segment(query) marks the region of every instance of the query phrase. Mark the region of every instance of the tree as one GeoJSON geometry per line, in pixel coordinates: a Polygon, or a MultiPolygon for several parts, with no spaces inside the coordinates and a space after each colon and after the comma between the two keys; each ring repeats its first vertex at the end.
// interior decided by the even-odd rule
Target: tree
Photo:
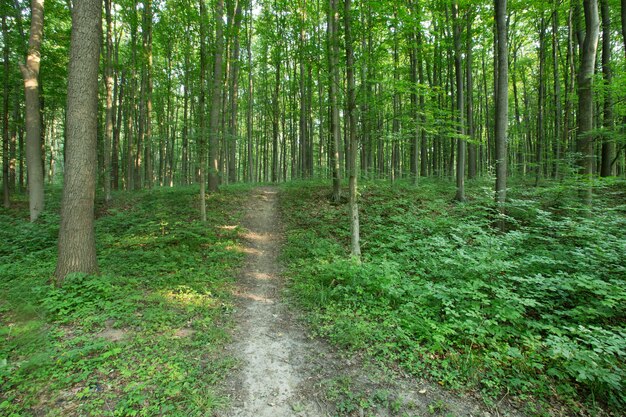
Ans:
{"type": "MultiPolygon", "coordinates": [[[[496,171],[495,197],[501,215],[504,211],[504,204],[506,200],[507,184],[507,147],[508,107],[508,74],[507,9],[507,0],[495,0],[496,40],[497,38],[497,68],[496,91],[495,133],[496,159],[496,171]]],[[[502,221],[500,226],[503,227],[502,221]]]]}
{"type": "Polygon", "coordinates": [[[344,18],[346,61],[347,86],[348,92],[347,115],[348,119],[350,151],[349,164],[349,193],[350,215],[351,245],[351,252],[352,256],[360,260],[361,255],[360,242],[360,229],[357,188],[357,182],[358,170],[357,159],[358,147],[356,130],[357,126],[356,119],[356,96],[354,74],[354,54],[353,50],[351,28],[351,0],[344,0],[344,18]]]}
{"type": "Polygon", "coordinates": [[[600,176],[607,177],[611,175],[612,171],[613,145],[610,135],[613,129],[613,106],[612,93],[610,89],[612,81],[611,56],[611,21],[608,0],[600,0],[600,4],[602,23],[602,57],[601,57],[604,86],[603,121],[603,126],[606,130],[601,147],[601,163],[600,176]]]}
{"type": "Polygon", "coordinates": [[[578,75],[578,128],[576,144],[576,150],[579,154],[579,173],[584,176],[588,183],[581,190],[581,194],[587,204],[591,204],[592,194],[591,181],[594,167],[593,148],[593,140],[590,133],[593,128],[593,92],[592,88],[599,34],[599,23],[598,4],[597,0],[584,0],[585,31],[581,50],[580,65],[578,75]]]}
{"type": "Polygon", "coordinates": [[[213,85],[211,95],[211,101],[209,133],[209,191],[214,192],[218,191],[219,181],[219,142],[218,138],[219,126],[219,115],[222,93],[222,76],[223,38],[223,0],[217,0],[217,6],[215,12],[215,25],[216,29],[215,38],[215,55],[213,75],[213,85]]]}
{"type": "Polygon", "coordinates": [[[112,54],[113,50],[112,35],[111,0],[105,0],[106,38],[105,82],[106,95],[105,114],[105,130],[104,153],[104,186],[105,200],[107,203],[111,201],[111,146],[113,135],[113,115],[114,111],[113,104],[113,81],[112,54]]]}
{"type": "Polygon", "coordinates": [[[5,208],[10,208],[10,203],[9,186],[10,182],[9,177],[9,144],[10,140],[9,136],[9,94],[10,88],[9,73],[10,69],[9,64],[9,45],[7,21],[6,16],[2,15],[2,30],[4,43],[3,54],[4,63],[3,64],[4,75],[3,84],[3,108],[2,113],[3,143],[3,204],[5,208]]]}
{"type": "Polygon", "coordinates": [[[41,147],[41,120],[40,113],[39,76],[41,53],[40,53],[43,36],[44,12],[44,0],[31,0],[31,22],[28,53],[25,66],[21,63],[20,67],[24,80],[25,91],[26,133],[26,155],[28,174],[30,218],[32,222],[36,221],[44,208],[43,167],[41,161],[42,156],[41,147]]]}
{"type": "Polygon", "coordinates": [[[95,242],[94,217],[94,203],[96,184],[96,165],[99,57],[101,37],[102,5],[101,0],[82,0],[74,3],[72,14],[72,28],[68,77],[67,116],[67,135],[65,147],[65,167],[64,186],[61,207],[61,220],[58,245],[58,259],[55,274],[57,285],[61,285],[69,273],[80,272],[89,274],[98,272],[95,242]]]}
{"type": "Polygon", "coordinates": [[[463,79],[463,74],[461,58],[461,21],[458,15],[458,1],[454,0],[452,8],[453,22],[454,62],[456,81],[456,95],[457,101],[456,105],[459,136],[457,140],[457,148],[456,181],[457,189],[455,197],[455,201],[465,201],[465,185],[464,180],[465,176],[466,142],[464,138],[465,132],[465,123],[464,119],[465,105],[463,79]]]}
{"type": "Polygon", "coordinates": [[[338,51],[337,29],[338,21],[337,0],[329,0],[328,21],[328,49],[329,71],[329,89],[330,115],[331,149],[332,180],[333,184],[332,201],[338,203],[341,198],[341,183],[339,147],[340,147],[340,130],[339,109],[337,101],[338,88],[339,84],[338,51]]]}

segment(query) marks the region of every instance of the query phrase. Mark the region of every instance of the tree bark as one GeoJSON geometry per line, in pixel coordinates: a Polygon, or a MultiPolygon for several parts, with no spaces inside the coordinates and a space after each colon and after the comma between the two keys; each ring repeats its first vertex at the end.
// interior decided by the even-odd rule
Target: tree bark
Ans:
{"type": "Polygon", "coordinates": [[[475,143],[474,121],[473,96],[474,87],[473,82],[473,52],[472,23],[474,19],[474,15],[468,11],[466,20],[467,28],[467,36],[466,57],[467,67],[466,71],[467,89],[467,131],[470,142],[468,145],[468,179],[475,179],[477,172],[477,147],[475,143]]]}
{"type": "Polygon", "coordinates": [[[337,92],[339,84],[338,53],[338,48],[337,33],[338,21],[337,0],[329,0],[328,25],[328,45],[329,67],[329,98],[331,111],[330,124],[330,130],[332,137],[331,143],[332,147],[331,152],[332,176],[333,189],[332,194],[332,201],[339,204],[341,197],[341,183],[339,145],[340,147],[340,130],[339,109],[337,101],[337,92]]]}
{"type": "Polygon", "coordinates": [[[41,125],[39,88],[40,52],[43,35],[44,11],[44,0],[31,0],[31,24],[27,59],[25,65],[20,65],[25,87],[26,135],[26,154],[28,175],[30,222],[36,221],[44,208],[43,168],[41,160],[42,155],[41,146],[41,125]]]}
{"type": "Polygon", "coordinates": [[[460,136],[457,140],[456,180],[457,192],[456,190],[455,201],[465,201],[465,170],[466,148],[466,142],[463,137],[465,134],[465,123],[464,119],[465,105],[463,79],[463,73],[461,59],[461,24],[458,15],[458,1],[454,0],[452,10],[454,30],[453,38],[454,44],[454,59],[457,93],[457,100],[456,107],[458,122],[458,131],[460,136]]]}
{"type": "Polygon", "coordinates": [[[349,122],[350,160],[349,189],[350,219],[351,241],[351,255],[360,261],[361,254],[360,241],[360,229],[357,187],[358,170],[357,159],[358,147],[356,131],[357,126],[356,109],[356,96],[354,74],[354,55],[352,42],[351,25],[351,0],[344,0],[344,18],[346,61],[347,86],[348,92],[347,114],[349,122]]]}
{"type": "Polygon", "coordinates": [[[205,169],[206,141],[205,97],[205,84],[206,62],[206,33],[205,16],[206,12],[205,5],[205,0],[199,0],[200,26],[200,80],[198,104],[198,111],[199,131],[198,144],[197,148],[198,152],[200,197],[200,214],[202,222],[206,222],[206,201],[205,197],[206,187],[205,169]]]}
{"type": "MultiPolygon", "coordinates": [[[[495,0],[495,14],[497,37],[497,50],[498,64],[497,66],[495,128],[494,134],[496,149],[496,171],[495,198],[500,214],[504,214],[504,205],[506,201],[507,183],[507,153],[508,103],[508,62],[507,23],[507,0],[495,0]]],[[[500,228],[504,229],[504,221],[499,221],[500,228]]]]}
{"type": "Polygon", "coordinates": [[[613,108],[613,104],[611,87],[612,81],[611,58],[611,43],[610,39],[611,33],[611,24],[608,0],[600,0],[600,4],[602,23],[602,69],[604,85],[603,124],[605,130],[605,134],[602,141],[601,154],[601,162],[600,177],[610,177],[612,173],[613,141],[610,135],[613,131],[614,127],[613,108]]]}
{"type": "Polygon", "coordinates": [[[9,129],[9,94],[10,88],[9,73],[10,69],[9,62],[9,42],[7,20],[5,14],[2,17],[2,30],[4,43],[3,56],[4,63],[3,64],[3,106],[2,115],[3,137],[3,204],[5,208],[10,208],[10,203],[9,159],[9,144],[10,140],[9,129]]]}
{"type": "Polygon", "coordinates": [[[215,36],[215,58],[213,74],[213,84],[211,101],[210,120],[209,145],[209,191],[214,192],[218,191],[219,183],[219,140],[218,136],[219,128],[219,114],[222,92],[221,86],[222,80],[223,36],[223,0],[217,0],[217,6],[215,12],[215,25],[216,29],[215,36]]]}
{"type": "Polygon", "coordinates": [[[113,75],[112,54],[113,50],[112,35],[112,19],[111,12],[112,0],[105,0],[106,39],[105,77],[106,102],[105,105],[105,129],[104,152],[104,188],[105,200],[108,204],[111,200],[111,147],[113,132],[113,115],[114,111],[113,104],[113,75]]]}
{"type": "Polygon", "coordinates": [[[592,88],[599,34],[599,20],[597,0],[584,0],[585,31],[581,54],[580,65],[578,76],[578,127],[576,149],[580,156],[578,163],[579,167],[579,172],[584,178],[585,183],[581,190],[581,196],[589,206],[592,199],[592,189],[591,182],[593,174],[594,161],[593,154],[593,139],[589,133],[593,128],[593,92],[592,88]]]}
{"type": "Polygon", "coordinates": [[[94,201],[96,185],[96,165],[99,57],[102,19],[102,0],[83,0],[75,3],[72,13],[72,29],[68,75],[67,120],[67,130],[64,187],[61,208],[61,221],[59,233],[58,258],[55,274],[57,285],[61,285],[68,273],[80,272],[89,274],[98,272],[95,242],[94,219],[94,201]]]}

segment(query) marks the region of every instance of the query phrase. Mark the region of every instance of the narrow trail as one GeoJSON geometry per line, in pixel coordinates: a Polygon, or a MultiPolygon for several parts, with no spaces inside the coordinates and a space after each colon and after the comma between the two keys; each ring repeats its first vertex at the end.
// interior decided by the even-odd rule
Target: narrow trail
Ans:
{"type": "Polygon", "coordinates": [[[282,280],[279,257],[282,241],[282,229],[278,211],[278,190],[273,187],[260,187],[252,191],[243,222],[246,232],[244,236],[246,260],[239,277],[236,292],[238,303],[235,320],[237,325],[228,354],[239,358],[239,365],[229,377],[225,389],[231,400],[231,408],[217,412],[219,417],[322,417],[337,415],[390,417],[395,416],[443,416],[472,417],[521,416],[516,410],[508,406],[504,398],[495,407],[487,408],[479,399],[454,394],[426,381],[405,376],[359,358],[343,357],[322,341],[307,336],[306,330],[281,298],[282,280]],[[340,404],[348,396],[352,405],[340,404]]]}
{"type": "Polygon", "coordinates": [[[274,417],[291,416],[322,416],[326,415],[316,403],[303,401],[299,388],[309,378],[305,369],[313,347],[302,330],[292,321],[280,297],[281,280],[278,257],[281,241],[281,230],[277,212],[277,190],[269,186],[254,190],[244,221],[246,262],[241,273],[237,295],[240,301],[237,320],[240,324],[235,336],[235,342],[232,349],[242,362],[240,373],[231,383],[233,406],[225,415],[235,417],[270,416],[274,417]]]}

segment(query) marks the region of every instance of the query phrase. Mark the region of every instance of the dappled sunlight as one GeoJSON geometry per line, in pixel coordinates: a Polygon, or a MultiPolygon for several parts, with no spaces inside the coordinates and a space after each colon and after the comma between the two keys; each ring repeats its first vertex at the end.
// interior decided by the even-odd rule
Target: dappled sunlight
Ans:
{"type": "Polygon", "coordinates": [[[248,240],[256,242],[264,242],[262,243],[269,242],[271,239],[271,234],[269,233],[264,233],[248,232],[243,234],[243,237],[248,240]]]}
{"type": "Polygon", "coordinates": [[[248,273],[247,275],[257,280],[271,280],[276,278],[272,275],[268,273],[260,272],[250,272],[252,273],[248,273]]]}
{"type": "Polygon", "coordinates": [[[189,287],[184,285],[180,285],[174,289],[161,291],[155,294],[157,297],[161,297],[166,301],[171,304],[183,307],[212,307],[216,305],[217,301],[211,292],[207,292],[206,294],[202,294],[189,287]]]}
{"type": "Polygon", "coordinates": [[[235,291],[234,294],[237,297],[246,299],[259,302],[266,304],[273,304],[275,301],[271,299],[264,296],[247,292],[235,291]]]}

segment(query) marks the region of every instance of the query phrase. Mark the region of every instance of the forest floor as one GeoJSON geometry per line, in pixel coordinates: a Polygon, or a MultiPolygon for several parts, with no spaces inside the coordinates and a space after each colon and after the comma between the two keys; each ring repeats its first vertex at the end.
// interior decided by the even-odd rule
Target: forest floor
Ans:
{"type": "Polygon", "coordinates": [[[519,415],[503,401],[489,410],[479,399],[450,392],[424,380],[417,380],[359,357],[348,357],[310,334],[306,326],[284,298],[286,291],[280,264],[280,253],[283,240],[282,225],[278,209],[279,189],[272,187],[261,187],[252,191],[243,221],[246,261],[241,271],[236,291],[238,302],[235,320],[236,328],[232,343],[229,348],[231,354],[239,359],[239,364],[227,382],[226,394],[231,398],[231,408],[220,413],[223,417],[303,416],[312,417],[338,415],[361,416],[474,416],[519,415]]]}

